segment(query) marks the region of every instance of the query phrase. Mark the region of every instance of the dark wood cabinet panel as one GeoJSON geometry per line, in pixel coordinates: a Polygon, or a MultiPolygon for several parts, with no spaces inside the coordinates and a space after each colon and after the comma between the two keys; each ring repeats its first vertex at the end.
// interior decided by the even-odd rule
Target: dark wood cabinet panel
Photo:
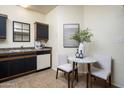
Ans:
{"type": "Polygon", "coordinates": [[[5,16],[1,16],[0,14],[0,39],[6,39],[6,21],[7,17],[5,16]]]}
{"type": "Polygon", "coordinates": [[[17,60],[13,60],[9,61],[9,76],[15,75],[21,73],[25,72],[24,71],[24,63],[22,59],[15,59],[17,60]]]}
{"type": "Polygon", "coordinates": [[[28,58],[22,58],[6,61],[1,61],[0,64],[0,79],[5,78],[11,76],[17,75],[23,73],[34,70],[36,70],[36,57],[30,57],[28,58]]]}
{"type": "Polygon", "coordinates": [[[47,41],[49,38],[49,28],[48,24],[38,23],[40,22],[35,22],[35,26],[36,34],[36,40],[39,41],[37,40],[42,40],[47,41]]]}
{"type": "Polygon", "coordinates": [[[9,76],[10,76],[22,73],[33,70],[37,69],[36,68],[36,57],[32,57],[28,58],[23,58],[9,61],[9,76]]]}
{"type": "Polygon", "coordinates": [[[41,55],[42,53],[42,55],[45,54],[50,54],[51,52],[51,50],[47,50],[49,51],[37,51],[36,53],[37,55],[41,55]]]}
{"type": "Polygon", "coordinates": [[[36,68],[36,57],[33,57],[29,58],[25,58],[24,61],[24,70],[26,71],[35,70],[36,68]]]}
{"type": "Polygon", "coordinates": [[[3,78],[7,77],[8,75],[8,61],[2,61],[4,62],[0,62],[0,79],[3,78]]]}

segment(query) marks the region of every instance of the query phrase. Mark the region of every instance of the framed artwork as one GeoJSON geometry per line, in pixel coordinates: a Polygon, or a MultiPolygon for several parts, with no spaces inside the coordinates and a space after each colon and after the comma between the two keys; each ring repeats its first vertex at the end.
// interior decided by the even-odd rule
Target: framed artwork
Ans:
{"type": "Polygon", "coordinates": [[[63,24],[63,44],[64,48],[77,48],[79,44],[76,40],[71,39],[72,35],[77,31],[79,31],[80,27],[80,25],[78,24],[63,24]]]}

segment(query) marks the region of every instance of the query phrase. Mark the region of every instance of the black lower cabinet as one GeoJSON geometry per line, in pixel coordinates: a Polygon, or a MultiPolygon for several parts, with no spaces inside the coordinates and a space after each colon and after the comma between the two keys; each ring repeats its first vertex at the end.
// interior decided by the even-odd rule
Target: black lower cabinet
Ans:
{"type": "Polygon", "coordinates": [[[29,58],[22,58],[10,61],[9,64],[9,76],[10,76],[22,73],[33,70],[37,69],[36,68],[36,57],[31,57],[29,58]]]}
{"type": "Polygon", "coordinates": [[[30,57],[28,58],[22,58],[6,61],[4,61],[0,62],[0,79],[3,78],[11,76],[16,75],[30,71],[35,70],[36,70],[36,57],[30,57]]]}
{"type": "Polygon", "coordinates": [[[36,70],[36,57],[33,57],[29,58],[25,58],[24,63],[24,71],[36,70]]]}
{"type": "Polygon", "coordinates": [[[0,62],[0,79],[3,78],[8,77],[8,61],[4,61],[0,62]]]}
{"type": "Polygon", "coordinates": [[[9,61],[9,76],[10,76],[22,73],[24,72],[24,64],[23,59],[15,59],[17,60],[13,60],[9,61]]]}

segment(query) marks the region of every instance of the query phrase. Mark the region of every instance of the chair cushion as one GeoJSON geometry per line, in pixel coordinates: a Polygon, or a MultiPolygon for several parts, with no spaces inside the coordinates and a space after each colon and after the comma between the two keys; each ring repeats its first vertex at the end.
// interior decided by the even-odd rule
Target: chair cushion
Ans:
{"type": "Polygon", "coordinates": [[[91,75],[93,75],[102,79],[107,80],[107,79],[110,74],[109,72],[103,69],[99,69],[99,68],[92,67],[91,70],[91,75]]]}
{"type": "Polygon", "coordinates": [[[64,64],[57,67],[58,68],[62,70],[67,72],[71,72],[73,69],[72,64],[66,63],[68,64],[64,64]]]}

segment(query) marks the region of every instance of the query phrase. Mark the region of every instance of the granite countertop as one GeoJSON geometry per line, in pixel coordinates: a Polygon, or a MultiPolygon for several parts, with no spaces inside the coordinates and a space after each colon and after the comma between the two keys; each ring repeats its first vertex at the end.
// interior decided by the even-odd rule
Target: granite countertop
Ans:
{"type": "Polygon", "coordinates": [[[16,57],[21,57],[24,56],[22,57],[29,56],[35,56],[38,54],[36,53],[43,52],[51,51],[52,48],[50,47],[46,47],[48,48],[37,48],[39,49],[31,48],[0,48],[0,61],[12,60],[18,58],[16,57]]]}
{"type": "Polygon", "coordinates": [[[9,54],[18,53],[27,52],[31,52],[44,51],[48,51],[52,49],[48,48],[41,48],[37,49],[33,48],[3,48],[5,49],[0,49],[0,55],[5,54],[9,54]]]}

